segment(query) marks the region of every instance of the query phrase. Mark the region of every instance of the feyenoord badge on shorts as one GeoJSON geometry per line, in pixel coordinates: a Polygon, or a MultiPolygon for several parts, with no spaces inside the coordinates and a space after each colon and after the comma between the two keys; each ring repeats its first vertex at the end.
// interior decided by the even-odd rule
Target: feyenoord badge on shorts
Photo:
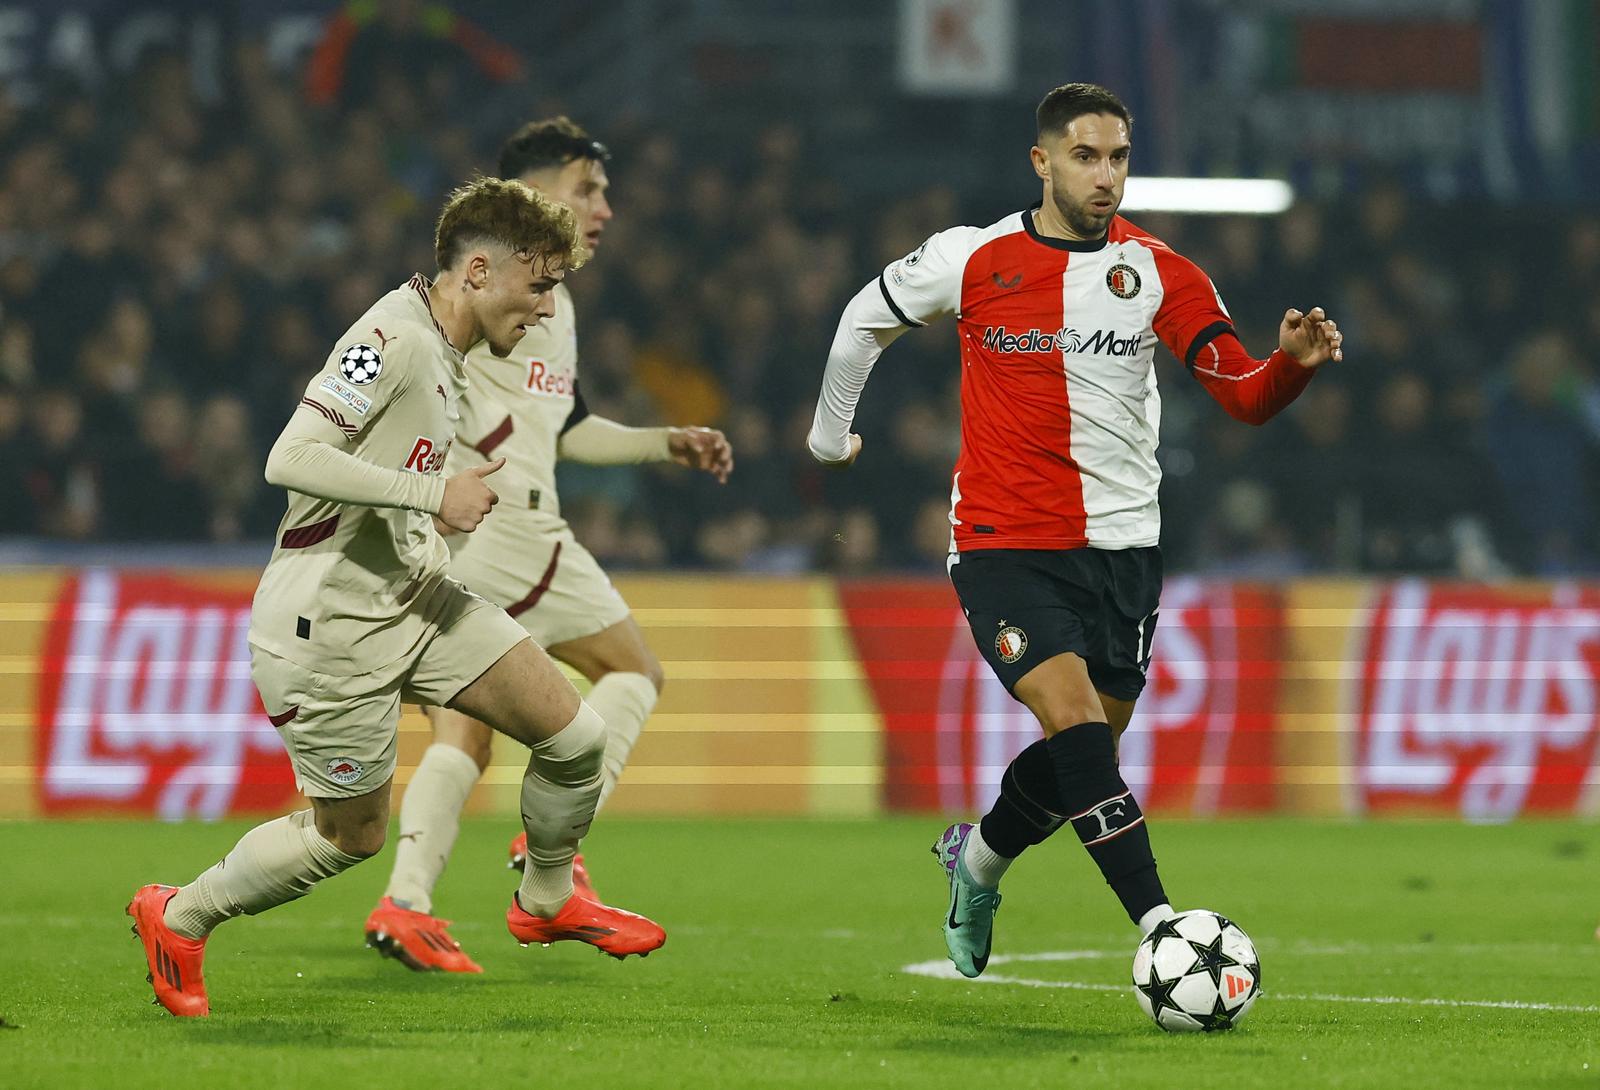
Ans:
{"type": "Polygon", "coordinates": [[[337,757],[327,762],[327,773],[330,779],[339,784],[346,785],[353,783],[360,779],[364,772],[363,766],[352,758],[346,757],[337,757]]]}
{"type": "Polygon", "coordinates": [[[1137,271],[1129,265],[1120,263],[1111,267],[1107,274],[1106,281],[1109,290],[1118,297],[1124,299],[1131,299],[1138,295],[1141,289],[1141,279],[1137,271]]]}
{"type": "Polygon", "coordinates": [[[340,372],[348,382],[358,385],[367,384],[375,380],[381,372],[382,362],[379,350],[367,344],[358,344],[345,349],[340,357],[340,372]]]}
{"type": "Polygon", "coordinates": [[[1027,635],[1017,626],[1005,626],[998,634],[995,641],[996,652],[1004,663],[1008,664],[1016,662],[1025,654],[1028,644],[1027,635]]]}

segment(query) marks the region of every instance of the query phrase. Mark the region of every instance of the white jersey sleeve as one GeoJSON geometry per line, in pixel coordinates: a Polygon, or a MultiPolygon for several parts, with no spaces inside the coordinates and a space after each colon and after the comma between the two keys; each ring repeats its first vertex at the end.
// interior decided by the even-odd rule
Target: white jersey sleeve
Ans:
{"type": "Polygon", "coordinates": [[[914,252],[888,265],[879,277],[879,286],[886,303],[900,321],[907,326],[918,327],[959,311],[964,271],[978,228],[956,227],[934,234],[914,252]]]}
{"type": "Polygon", "coordinates": [[[881,352],[907,330],[959,311],[963,271],[976,228],[958,227],[937,233],[911,254],[886,266],[875,283],[869,283],[845,306],[832,344],[807,445],[814,458],[825,463],[839,463],[849,457],[849,431],[866,381],[881,352]]]}

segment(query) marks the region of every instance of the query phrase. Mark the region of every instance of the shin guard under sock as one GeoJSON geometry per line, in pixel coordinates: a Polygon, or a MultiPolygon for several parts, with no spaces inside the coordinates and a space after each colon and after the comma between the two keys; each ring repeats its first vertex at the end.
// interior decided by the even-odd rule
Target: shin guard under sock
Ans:
{"type": "Polygon", "coordinates": [[[1169,901],[1160,883],[1144,817],[1118,769],[1111,728],[1105,722],[1089,722],[1063,730],[1044,742],[1054,767],[1059,798],[1068,821],[1135,923],[1151,908],[1169,901]]]}
{"type": "Polygon", "coordinates": [[[979,825],[983,840],[999,857],[1014,858],[1029,846],[1043,842],[1063,823],[1066,811],[1059,798],[1056,772],[1045,741],[1041,739],[1020,752],[1003,773],[999,797],[979,825]]]}

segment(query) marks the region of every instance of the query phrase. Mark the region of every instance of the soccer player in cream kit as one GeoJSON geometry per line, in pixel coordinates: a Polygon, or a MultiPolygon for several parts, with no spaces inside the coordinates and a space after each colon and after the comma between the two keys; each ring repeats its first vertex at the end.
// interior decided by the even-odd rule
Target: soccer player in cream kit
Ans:
{"type": "MultiPolygon", "coordinates": [[[[458,440],[447,453],[446,473],[471,472],[502,458],[506,463],[493,480],[501,502],[475,533],[448,535],[452,576],[506,611],[539,645],[594,683],[585,700],[605,721],[606,736],[599,807],[609,798],[662,688],[663,672],[620,594],[562,517],[555,483],[558,458],[603,465],[675,461],[725,480],[733,467],[732,449],[721,432],[705,427],[629,427],[591,413],[578,378],[578,335],[572,296],[564,282],[553,290],[552,315],[522,338],[508,355],[481,345],[466,354],[467,389],[461,401],[458,440]]],[[[448,922],[433,915],[433,891],[454,848],[462,807],[491,758],[491,728],[462,710],[434,702],[426,710],[435,733],[403,795],[394,865],[385,895],[364,924],[368,943],[414,970],[482,971],[448,932],[448,922]]],[[[609,150],[565,116],[526,123],[503,144],[497,165],[501,177],[515,178],[574,211],[588,250],[595,251],[612,213],[607,199],[609,150]]],[[[572,865],[579,896],[597,897],[580,856],[572,865]]],[[[514,865],[526,865],[529,855],[524,833],[510,847],[514,865]]]]}
{"type": "Polygon", "coordinates": [[[386,836],[401,698],[461,709],[531,747],[520,798],[530,860],[507,912],[507,927],[521,943],[582,940],[616,956],[653,951],[666,936],[653,921],[575,895],[571,865],[599,801],[606,739],[605,724],[515,620],[447,574],[449,552],[435,525],[466,534],[476,530],[498,498],[487,481],[504,465],[499,459],[443,477],[468,382],[464,353],[481,341],[504,357],[530,328],[552,315],[555,287],[585,256],[574,213],[515,182],[483,177],[452,193],[436,230],[437,282],[417,275],[376,302],[339,340],[268,456],[266,479],[289,490],[288,508],[254,600],[249,637],[253,678],[311,807],[252,828],[220,862],[185,886],[145,885],[127,906],[145,952],[157,1001],[180,1017],[210,1013],[203,969],[205,939],[216,925],[241,914],[254,915],[304,895],[316,884],[379,852],[386,836]]]}
{"type": "Polygon", "coordinates": [[[949,574],[980,651],[1009,692],[1036,716],[1045,737],[1024,749],[1005,770],[998,799],[979,824],[952,824],[933,847],[947,873],[950,896],[944,930],[949,957],[963,975],[976,978],[988,962],[1002,874],[1023,851],[1069,823],[1142,933],[1175,915],[1159,879],[1143,814],[1117,769],[1117,743],[1144,685],[1157,621],[1161,576],[1156,446],[1161,412],[1153,357],[1163,343],[1231,416],[1259,425],[1290,403],[1326,361],[1342,359],[1342,334],[1320,309],[1286,311],[1272,355],[1256,360],[1241,345],[1215,287],[1198,267],[1117,214],[1129,168],[1131,117],[1122,102],[1106,88],[1077,82],[1051,90],[1037,108],[1038,137],[1030,158],[1043,187],[1042,203],[983,228],[957,227],[937,233],[915,252],[891,264],[847,304],[831,349],[808,445],[819,462],[846,467],[860,455],[863,441],[849,430],[866,378],[881,352],[903,333],[948,315],[957,317],[962,375],[961,450],[952,476],[949,574]]]}

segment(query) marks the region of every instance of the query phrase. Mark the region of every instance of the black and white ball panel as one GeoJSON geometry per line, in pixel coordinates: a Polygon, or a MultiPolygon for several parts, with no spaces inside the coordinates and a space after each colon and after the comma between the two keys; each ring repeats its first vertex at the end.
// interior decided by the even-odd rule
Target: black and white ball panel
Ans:
{"type": "Polygon", "coordinates": [[[1232,921],[1208,910],[1189,910],[1158,926],[1138,945],[1132,973],[1136,997],[1145,1013],[1164,1029],[1178,1032],[1228,1029],[1244,1017],[1260,993],[1260,959],[1249,937],[1232,921]]]}

